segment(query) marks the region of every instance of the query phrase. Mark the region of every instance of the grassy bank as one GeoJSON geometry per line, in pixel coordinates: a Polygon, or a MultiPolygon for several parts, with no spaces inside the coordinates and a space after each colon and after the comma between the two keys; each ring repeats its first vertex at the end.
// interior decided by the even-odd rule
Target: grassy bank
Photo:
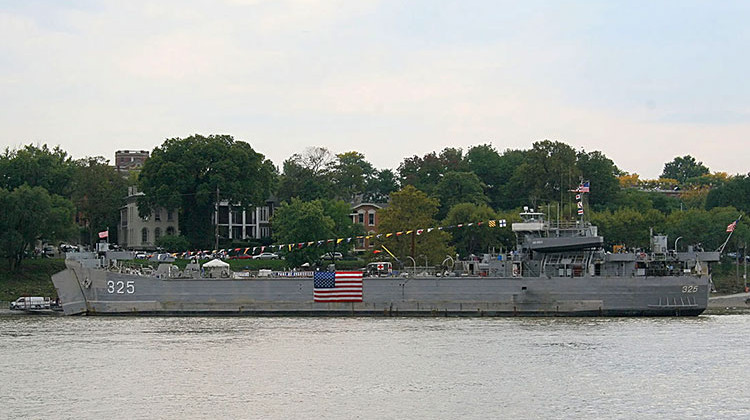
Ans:
{"type": "Polygon", "coordinates": [[[54,298],[58,297],[51,280],[51,275],[66,268],[62,259],[32,259],[23,261],[19,270],[13,271],[8,271],[8,265],[4,260],[0,265],[0,301],[13,301],[21,296],[44,296],[54,298]]]}

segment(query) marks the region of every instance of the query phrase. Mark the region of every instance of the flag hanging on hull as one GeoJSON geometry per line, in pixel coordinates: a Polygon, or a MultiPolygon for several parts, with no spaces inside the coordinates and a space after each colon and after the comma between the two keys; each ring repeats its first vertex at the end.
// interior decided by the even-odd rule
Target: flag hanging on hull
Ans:
{"type": "Polygon", "coordinates": [[[314,272],[314,280],[313,297],[315,302],[363,302],[363,271],[338,271],[336,272],[314,272]]]}

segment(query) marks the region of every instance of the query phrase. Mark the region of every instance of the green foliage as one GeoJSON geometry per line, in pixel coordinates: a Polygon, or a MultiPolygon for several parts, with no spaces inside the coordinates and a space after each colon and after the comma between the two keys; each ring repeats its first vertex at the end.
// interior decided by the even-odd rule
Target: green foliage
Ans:
{"type": "MultiPolygon", "coordinates": [[[[415,230],[420,228],[437,227],[437,222],[434,217],[437,215],[439,202],[435,199],[428,196],[411,185],[407,185],[399,191],[392,194],[389,206],[378,211],[379,221],[379,231],[383,233],[393,233],[401,231],[415,230]]],[[[415,231],[410,234],[394,235],[388,238],[384,237],[375,240],[375,247],[379,248],[383,244],[403,262],[408,255],[416,259],[425,256],[430,263],[439,263],[448,255],[455,255],[455,250],[447,244],[451,236],[446,232],[435,230],[429,233],[425,232],[421,235],[416,235],[415,231]]]]}
{"type": "MultiPolygon", "coordinates": [[[[319,200],[307,202],[293,197],[288,203],[284,202],[276,211],[272,219],[275,242],[282,244],[294,244],[312,242],[323,240],[351,237],[359,233],[361,228],[354,227],[349,215],[349,206],[341,201],[332,201],[326,202],[319,200]]],[[[334,241],[323,246],[296,248],[286,253],[286,258],[291,266],[298,266],[304,263],[314,263],[325,251],[338,251],[344,253],[351,247],[350,243],[343,242],[339,244],[334,241]]]]}
{"type": "Polygon", "coordinates": [[[710,190],[707,195],[706,200],[706,208],[711,209],[719,207],[733,206],[745,213],[750,213],[750,174],[746,175],[739,175],[731,178],[724,184],[710,190]]]}
{"type": "Polygon", "coordinates": [[[452,171],[447,173],[438,183],[435,189],[434,194],[441,204],[438,216],[443,217],[448,214],[448,210],[453,206],[460,203],[487,204],[488,200],[483,191],[483,187],[477,175],[472,172],[460,172],[452,171]]]}
{"type": "Polygon", "coordinates": [[[34,187],[42,187],[48,191],[68,198],[71,191],[71,186],[75,171],[75,164],[69,156],[58,146],[50,150],[46,144],[39,147],[29,144],[18,150],[6,149],[4,155],[0,157],[0,187],[9,190],[13,190],[25,184],[34,187]]]}
{"type": "Polygon", "coordinates": [[[598,151],[588,153],[582,151],[577,154],[577,166],[584,178],[590,181],[590,188],[596,194],[590,194],[589,199],[589,204],[596,209],[603,208],[614,199],[620,190],[618,176],[620,172],[615,165],[613,161],[608,158],[598,151]]]}
{"type": "Polygon", "coordinates": [[[39,296],[56,298],[57,294],[51,279],[52,275],[66,268],[63,259],[38,258],[25,261],[23,265],[13,270],[8,269],[5,265],[0,265],[0,301],[12,301],[22,296],[39,296]]]}
{"type": "Polygon", "coordinates": [[[304,201],[310,201],[318,199],[330,199],[334,197],[334,185],[330,167],[333,160],[332,155],[326,148],[309,148],[302,154],[295,154],[283,163],[283,172],[280,177],[277,195],[280,201],[288,201],[292,198],[298,198],[304,201]]]}
{"type": "Polygon", "coordinates": [[[442,225],[453,226],[459,224],[483,222],[481,226],[466,226],[454,229],[451,233],[452,237],[450,244],[454,246],[460,257],[464,258],[471,254],[477,255],[489,251],[492,247],[497,250],[501,247],[509,250],[515,242],[513,235],[509,228],[502,228],[498,226],[493,228],[488,227],[487,221],[500,219],[497,213],[488,206],[484,204],[461,203],[452,207],[442,225]]]}
{"type": "Polygon", "coordinates": [[[74,208],[70,201],[57,195],[51,195],[42,187],[31,187],[24,185],[10,192],[4,189],[0,189],[0,206],[3,210],[0,214],[0,255],[8,260],[10,269],[17,269],[25,258],[33,252],[35,243],[39,241],[51,242],[68,239],[75,235],[76,229],[73,222],[74,208]]]}
{"type": "Polygon", "coordinates": [[[523,161],[513,174],[512,183],[516,186],[515,191],[527,196],[531,205],[537,207],[540,203],[562,199],[572,189],[578,186],[582,174],[576,163],[577,154],[574,149],[564,143],[545,140],[539,142],[535,142],[523,161]]]}
{"type": "MultiPolygon", "coordinates": [[[[667,216],[661,232],[673,239],[681,237],[680,242],[686,245],[701,243],[706,250],[717,250],[727,237],[726,229],[727,225],[736,219],[739,214],[738,210],[732,207],[712,208],[709,212],[700,208],[674,212],[667,216]]],[[[732,237],[732,241],[741,241],[750,239],[750,228],[744,223],[739,223],[732,237]]]]}
{"type": "Polygon", "coordinates": [[[690,178],[694,178],[709,174],[709,169],[701,162],[697,162],[690,154],[682,157],[675,157],[672,161],[665,164],[661,178],[668,178],[677,180],[680,184],[687,182],[690,178]]]}
{"type": "Polygon", "coordinates": [[[364,200],[375,203],[387,201],[390,194],[399,188],[395,173],[389,169],[375,171],[375,176],[368,181],[363,198],[364,200]]]}
{"type": "Polygon", "coordinates": [[[163,207],[169,210],[179,209],[180,230],[189,239],[191,246],[202,248],[210,246],[213,236],[211,220],[218,190],[220,199],[250,207],[264,203],[269,196],[277,174],[272,162],[256,151],[247,143],[235,140],[229,135],[213,135],[206,137],[197,134],[183,139],[175,138],[166,140],[161,146],[154,149],[149,160],[145,163],[139,177],[139,187],[145,194],[139,202],[139,214],[147,217],[155,207],[163,207]]]}
{"type": "Polygon", "coordinates": [[[651,209],[641,211],[630,208],[623,208],[612,212],[608,210],[601,212],[596,212],[591,215],[591,222],[598,227],[600,235],[604,236],[606,246],[610,247],[617,244],[623,244],[629,247],[642,248],[647,248],[650,243],[650,238],[649,234],[651,228],[657,228],[662,225],[665,218],[663,214],[657,210],[651,209]]]}
{"type": "Polygon", "coordinates": [[[355,151],[344,153],[336,155],[336,160],[333,166],[332,175],[333,184],[338,195],[343,199],[350,200],[356,195],[365,191],[367,185],[370,184],[375,176],[375,169],[370,163],[365,160],[364,155],[355,151]]]}
{"type": "Polygon", "coordinates": [[[97,241],[96,233],[110,228],[110,241],[116,241],[120,215],[119,211],[123,204],[127,191],[127,182],[113,167],[109,166],[108,161],[101,157],[94,157],[80,160],[76,162],[72,183],[72,199],[80,216],[82,223],[88,227],[88,244],[93,243],[97,241]]]}
{"type": "Polygon", "coordinates": [[[423,157],[414,156],[411,158],[406,158],[400,165],[398,169],[401,186],[411,185],[421,191],[431,194],[439,182],[446,173],[452,171],[463,171],[465,167],[465,163],[462,158],[462,153],[460,149],[450,148],[446,148],[439,155],[434,152],[429,153],[423,157]]]}
{"type": "Polygon", "coordinates": [[[164,235],[156,240],[156,246],[168,252],[174,253],[175,252],[182,252],[190,250],[190,244],[187,238],[181,235],[164,235]]]}

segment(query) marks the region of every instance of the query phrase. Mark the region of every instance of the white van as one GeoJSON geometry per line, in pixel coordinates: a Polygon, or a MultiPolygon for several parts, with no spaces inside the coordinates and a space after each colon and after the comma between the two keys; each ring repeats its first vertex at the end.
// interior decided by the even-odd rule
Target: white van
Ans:
{"type": "Polygon", "coordinates": [[[47,309],[51,309],[51,301],[49,297],[20,297],[15,301],[10,303],[10,309],[15,310],[47,309]]]}

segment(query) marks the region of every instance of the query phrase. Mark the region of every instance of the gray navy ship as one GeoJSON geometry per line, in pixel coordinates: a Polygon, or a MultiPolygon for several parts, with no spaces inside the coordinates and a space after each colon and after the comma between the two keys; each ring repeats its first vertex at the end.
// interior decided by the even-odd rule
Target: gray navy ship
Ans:
{"type": "Polygon", "coordinates": [[[293,316],[697,316],[706,309],[711,288],[710,263],[719,261],[719,252],[707,252],[696,246],[689,246],[682,252],[668,248],[667,236],[652,236],[650,250],[605,251],[596,227],[583,221],[546,221],[542,213],[524,208],[521,222],[511,225],[517,239],[516,249],[468,261],[459,261],[434,273],[396,272],[382,269],[389,263],[376,263],[373,270],[364,269],[358,301],[320,301],[314,297],[316,286],[313,271],[232,273],[226,264],[216,260],[201,265],[195,260],[182,269],[170,263],[162,263],[155,269],[132,265],[132,252],[114,251],[67,253],[66,269],[52,276],[65,315],[210,315],[293,316]]]}

